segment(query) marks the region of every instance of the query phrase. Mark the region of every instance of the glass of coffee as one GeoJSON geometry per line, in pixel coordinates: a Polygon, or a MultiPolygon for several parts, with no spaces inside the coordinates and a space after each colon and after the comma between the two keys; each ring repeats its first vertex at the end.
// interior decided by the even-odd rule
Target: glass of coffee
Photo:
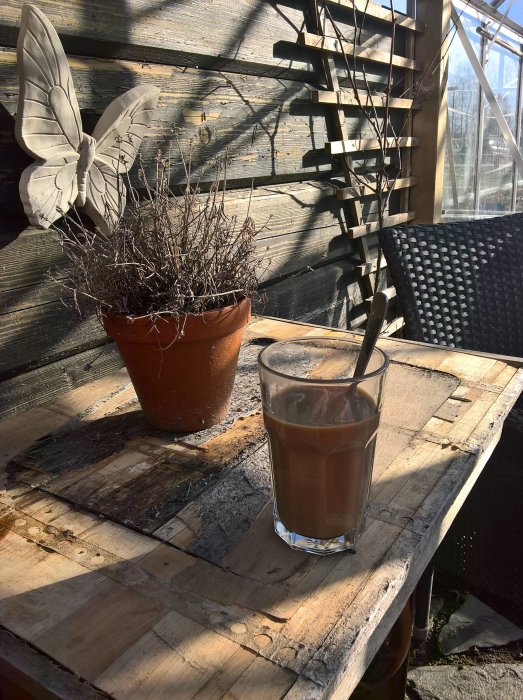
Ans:
{"type": "Polygon", "coordinates": [[[348,340],[310,337],[296,340],[277,342],[262,350],[258,359],[262,393],[263,411],[269,446],[273,487],[275,532],[293,548],[317,554],[326,554],[354,549],[355,542],[365,528],[365,513],[371,479],[377,431],[379,422],[385,373],[389,364],[387,356],[379,349],[374,350],[364,375],[353,377],[360,346],[348,340]]]}

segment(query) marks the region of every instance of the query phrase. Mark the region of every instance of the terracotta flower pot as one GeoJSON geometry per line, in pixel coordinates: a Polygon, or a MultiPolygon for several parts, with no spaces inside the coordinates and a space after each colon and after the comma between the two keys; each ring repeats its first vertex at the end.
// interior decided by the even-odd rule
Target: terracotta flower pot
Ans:
{"type": "Polygon", "coordinates": [[[197,431],[215,424],[225,417],[232,391],[243,329],[250,319],[251,299],[244,299],[236,304],[219,309],[179,317],[161,316],[153,322],[148,316],[138,317],[109,313],[103,318],[106,332],[114,339],[123,358],[146,418],[151,424],[160,429],[179,432],[197,431]]]}

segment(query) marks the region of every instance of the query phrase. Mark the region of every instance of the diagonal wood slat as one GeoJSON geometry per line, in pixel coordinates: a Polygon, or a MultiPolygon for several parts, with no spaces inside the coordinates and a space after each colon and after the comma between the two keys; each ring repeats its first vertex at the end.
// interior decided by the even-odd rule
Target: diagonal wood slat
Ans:
{"type": "MultiPolygon", "coordinates": [[[[352,187],[339,187],[336,191],[336,196],[338,200],[345,200],[374,195],[375,191],[371,184],[367,185],[359,185],[352,187]]],[[[405,178],[397,178],[392,186],[392,190],[397,190],[411,187],[417,184],[417,178],[411,177],[405,178]]],[[[389,191],[388,189],[383,191],[389,191]]]]}
{"type": "Polygon", "coordinates": [[[392,97],[388,99],[388,105],[386,96],[378,94],[374,95],[370,98],[366,95],[362,96],[360,102],[351,92],[344,90],[337,91],[317,90],[312,90],[311,94],[313,101],[320,104],[332,104],[344,106],[356,106],[381,108],[407,109],[411,109],[413,105],[413,99],[397,98],[392,97]]]}
{"type": "MultiPolygon", "coordinates": [[[[381,148],[380,139],[350,139],[342,141],[337,141],[327,142],[325,145],[327,152],[332,155],[338,155],[346,153],[352,153],[369,150],[376,150],[381,148]]],[[[419,146],[419,140],[411,137],[388,137],[386,149],[399,148],[409,148],[419,146]]]]}
{"type": "Polygon", "coordinates": [[[423,71],[423,64],[412,59],[403,57],[395,54],[391,56],[388,52],[382,51],[372,48],[358,47],[351,43],[345,41],[341,43],[336,38],[330,37],[326,37],[306,32],[301,32],[298,38],[298,42],[301,46],[313,49],[356,58],[359,60],[365,60],[387,65],[391,64],[395,67],[419,71],[423,71]]]}
{"type": "MultiPolygon", "coordinates": [[[[363,224],[358,226],[352,227],[347,230],[350,239],[352,239],[367,235],[367,234],[376,232],[381,229],[378,221],[363,224]]],[[[415,212],[407,212],[392,215],[384,218],[383,221],[383,227],[399,225],[407,222],[415,218],[415,212]]]]}

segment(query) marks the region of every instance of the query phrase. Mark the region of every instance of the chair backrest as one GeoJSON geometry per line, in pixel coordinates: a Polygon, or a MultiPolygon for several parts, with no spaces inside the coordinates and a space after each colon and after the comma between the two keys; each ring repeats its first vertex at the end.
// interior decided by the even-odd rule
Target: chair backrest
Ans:
{"type": "Polygon", "coordinates": [[[384,229],[378,234],[405,320],[407,338],[449,346],[523,357],[523,213],[489,219],[425,225],[406,225],[384,229]]]}

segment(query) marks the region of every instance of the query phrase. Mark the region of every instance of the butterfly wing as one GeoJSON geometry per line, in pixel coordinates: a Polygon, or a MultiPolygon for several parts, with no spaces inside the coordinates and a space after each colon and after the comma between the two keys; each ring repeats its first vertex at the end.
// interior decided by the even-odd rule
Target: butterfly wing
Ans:
{"type": "Polygon", "coordinates": [[[47,161],[40,165],[36,163],[29,166],[23,171],[20,182],[20,192],[25,211],[32,225],[48,228],[52,222],[61,217],[73,204],[78,194],[77,179],[77,169],[78,153],[47,161]]]}
{"type": "Polygon", "coordinates": [[[94,161],[89,171],[86,192],[86,211],[96,224],[103,229],[107,224],[113,225],[122,214],[125,206],[126,192],[121,174],[128,172],[136,157],[144,134],[152,120],[160,92],[157,87],[141,85],[130,90],[114,100],[105,110],[93,133],[93,137],[96,141],[96,152],[94,161]]]}
{"type": "Polygon", "coordinates": [[[53,27],[42,12],[32,5],[24,5],[22,12],[21,25],[17,49],[17,59],[20,81],[20,88],[15,133],[18,143],[31,155],[44,160],[52,160],[63,156],[67,158],[78,151],[82,138],[82,128],[79,108],[75,94],[68,62],[57,34],[53,27]]]}
{"type": "Polygon", "coordinates": [[[20,88],[15,130],[17,141],[26,152],[40,160],[23,171],[19,187],[25,212],[32,224],[46,228],[70,208],[77,195],[76,169],[79,158],[79,148],[83,137],[80,113],[74,90],[68,62],[56,32],[43,13],[32,5],[25,5],[22,10],[21,26],[17,47],[17,59],[20,82],[20,88]]]}
{"type": "Polygon", "coordinates": [[[86,191],[86,201],[83,208],[98,228],[104,231],[115,226],[125,207],[126,197],[126,191],[124,183],[121,177],[113,166],[96,157],[88,172],[86,191]]]}

